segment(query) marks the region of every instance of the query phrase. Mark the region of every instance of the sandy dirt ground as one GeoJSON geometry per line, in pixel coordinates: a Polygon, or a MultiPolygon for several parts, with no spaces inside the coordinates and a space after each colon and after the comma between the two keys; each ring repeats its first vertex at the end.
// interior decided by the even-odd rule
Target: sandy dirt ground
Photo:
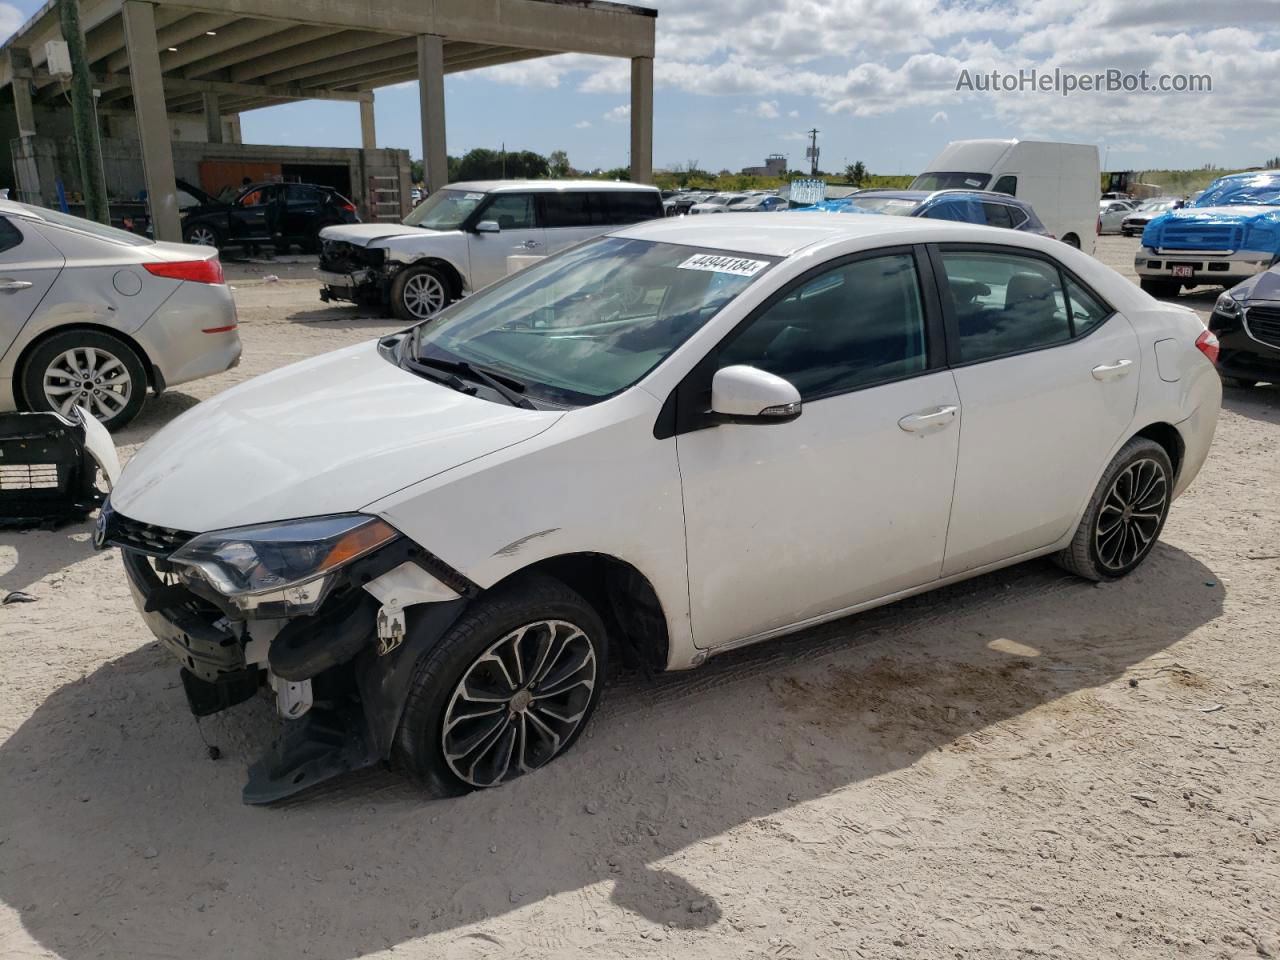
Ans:
{"type": "MultiPolygon", "coordinates": [[[[273,809],[240,805],[245,766],[277,730],[269,703],[255,701],[198,723],[188,714],[174,662],[149,638],[129,598],[116,553],[92,553],[87,527],[0,536],[0,592],[27,590],[37,602],[0,608],[0,956],[7,958],[584,958],[1246,958],[1280,956],[1280,603],[1280,389],[1228,390],[1216,443],[1204,472],[1174,508],[1161,544],[1135,576],[1101,587],[1071,578],[1046,561],[1027,564],[654,680],[620,675],[579,746],[547,769],[498,790],[427,803],[397,774],[379,770],[350,777],[273,809]]],[[[119,440],[124,455],[183,409],[250,376],[393,328],[388,322],[320,304],[306,263],[233,268],[246,355],[240,368],[154,400],[119,440]]],[[[1123,270],[1137,241],[1104,238],[1098,253],[1123,270]]],[[[1181,298],[1204,311],[1216,292],[1181,298]]]]}

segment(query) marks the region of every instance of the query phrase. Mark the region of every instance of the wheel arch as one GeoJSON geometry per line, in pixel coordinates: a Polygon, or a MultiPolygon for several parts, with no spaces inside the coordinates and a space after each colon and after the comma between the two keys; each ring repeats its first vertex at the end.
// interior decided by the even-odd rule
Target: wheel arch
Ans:
{"type": "Polygon", "coordinates": [[[627,561],[605,553],[579,552],[544,558],[509,574],[489,588],[486,592],[539,573],[553,577],[578,593],[592,606],[604,621],[613,643],[626,660],[648,671],[665,671],[669,660],[670,644],[666,615],[657,592],[648,578],[627,561]]]}
{"type": "Polygon", "coordinates": [[[80,322],[52,327],[40,333],[23,346],[15,361],[13,383],[14,398],[18,405],[25,407],[27,403],[22,383],[26,365],[32,353],[53,336],[68,332],[85,331],[111,336],[123,342],[134,351],[142,363],[147,375],[147,385],[154,390],[162,389],[162,380],[158,371],[146,350],[134,337],[110,326],[80,322]]]}
{"type": "Polygon", "coordinates": [[[1133,433],[1133,437],[1144,437],[1152,440],[1165,449],[1173,468],[1174,480],[1176,484],[1186,452],[1185,442],[1176,427],[1166,421],[1156,421],[1133,433]]]}
{"type": "Polygon", "coordinates": [[[410,269],[421,266],[431,267],[442,273],[449,284],[451,297],[455,300],[462,295],[464,283],[462,274],[455,265],[446,259],[434,256],[423,256],[406,265],[403,269],[410,269]]]}

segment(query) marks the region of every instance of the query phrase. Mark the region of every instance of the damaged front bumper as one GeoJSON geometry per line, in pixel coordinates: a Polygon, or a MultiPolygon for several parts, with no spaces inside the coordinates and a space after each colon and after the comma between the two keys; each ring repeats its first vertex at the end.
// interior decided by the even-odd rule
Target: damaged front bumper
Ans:
{"type": "Polygon", "coordinates": [[[82,520],[103,502],[105,494],[96,481],[100,473],[108,488],[116,482],[120,469],[116,451],[107,430],[82,408],[76,408],[72,419],[55,412],[0,413],[0,527],[53,527],[82,520]]]}
{"type": "Polygon", "coordinates": [[[324,240],[322,246],[317,277],[321,284],[320,297],[323,302],[343,301],[367,305],[385,301],[390,278],[386,268],[385,249],[363,247],[342,241],[324,240]]]}
{"type": "Polygon", "coordinates": [[[242,797],[247,804],[261,804],[281,799],[335,776],[388,760],[419,657],[443,636],[479,590],[465,578],[404,537],[342,568],[321,607],[311,616],[251,620],[228,600],[194,582],[180,580],[168,558],[194,534],[134,521],[113,511],[107,503],[102,542],[120,547],[131,592],[147,627],[180,663],[184,690],[194,716],[206,716],[249,699],[267,686],[274,691],[278,713],[288,721],[285,735],[251,766],[242,797]]]}

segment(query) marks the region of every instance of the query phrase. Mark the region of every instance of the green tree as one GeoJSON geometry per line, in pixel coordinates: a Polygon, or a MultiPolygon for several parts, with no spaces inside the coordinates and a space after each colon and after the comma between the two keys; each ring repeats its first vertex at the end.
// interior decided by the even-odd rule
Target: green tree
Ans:
{"type": "Polygon", "coordinates": [[[630,181],[630,171],[628,167],[618,167],[603,171],[603,178],[610,180],[630,181]]]}
{"type": "Polygon", "coordinates": [[[567,153],[562,150],[556,150],[551,153],[548,158],[549,168],[551,177],[562,178],[572,175],[572,170],[567,153]]]}
{"type": "MultiPolygon", "coordinates": [[[[424,171],[424,163],[422,159],[410,159],[410,178],[412,183],[421,183],[425,180],[424,171]]],[[[451,162],[455,158],[449,158],[451,162]]]]}
{"type": "Polygon", "coordinates": [[[848,182],[856,186],[860,186],[870,178],[870,174],[865,165],[861,160],[849,165],[845,169],[845,177],[848,182]]]}

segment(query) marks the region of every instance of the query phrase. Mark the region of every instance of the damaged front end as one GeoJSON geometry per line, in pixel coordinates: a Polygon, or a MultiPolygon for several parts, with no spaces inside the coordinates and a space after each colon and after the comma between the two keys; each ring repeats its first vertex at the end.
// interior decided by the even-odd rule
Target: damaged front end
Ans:
{"type": "Polygon", "coordinates": [[[342,301],[368,306],[382,304],[386,299],[388,277],[385,248],[364,246],[340,240],[324,239],[321,245],[318,275],[321,285],[320,297],[323,302],[342,301]]]}
{"type": "Polygon", "coordinates": [[[181,663],[181,678],[193,715],[206,716],[251,698],[264,686],[273,690],[278,714],[291,722],[286,734],[251,767],[242,798],[249,804],[270,803],[345,772],[388,759],[418,658],[450,627],[479,588],[376,517],[350,514],[196,534],[135,521],[114,511],[109,502],[103,508],[101,541],[121,548],[130,589],[148,627],[181,663]]]}

